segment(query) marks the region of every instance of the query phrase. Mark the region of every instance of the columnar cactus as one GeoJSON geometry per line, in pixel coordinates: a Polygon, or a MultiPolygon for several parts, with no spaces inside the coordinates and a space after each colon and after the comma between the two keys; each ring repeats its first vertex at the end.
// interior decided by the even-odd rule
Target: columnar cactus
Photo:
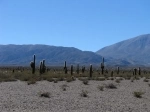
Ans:
{"type": "Polygon", "coordinates": [[[103,75],[104,71],[104,58],[103,56],[101,65],[102,73],[103,75]]]}
{"type": "Polygon", "coordinates": [[[40,65],[39,69],[41,75],[43,73],[42,68],[43,64],[41,60],[40,65]]]}
{"type": "Polygon", "coordinates": [[[138,69],[134,68],[134,75],[137,75],[137,70],[138,69]]]}
{"type": "Polygon", "coordinates": [[[45,60],[44,60],[40,62],[40,65],[39,70],[40,68],[39,72],[40,70],[40,74],[45,73],[46,69],[45,62],[45,60]]]}
{"type": "Polygon", "coordinates": [[[139,75],[141,75],[141,68],[139,66],[139,75]]]}
{"type": "Polygon", "coordinates": [[[64,71],[66,75],[68,71],[67,69],[66,62],[65,60],[64,67],[64,71]]]}
{"type": "Polygon", "coordinates": [[[32,69],[32,74],[36,73],[35,72],[35,55],[33,56],[34,60],[30,62],[30,65],[32,69]]]}
{"type": "Polygon", "coordinates": [[[71,65],[71,75],[73,75],[73,65],[71,65]]]}
{"type": "Polygon", "coordinates": [[[44,74],[46,70],[45,61],[44,59],[42,65],[43,63],[42,68],[42,70],[44,74]]]}
{"type": "Polygon", "coordinates": [[[86,72],[85,71],[85,66],[82,66],[82,73],[86,72]]]}
{"type": "Polygon", "coordinates": [[[77,74],[79,74],[79,64],[77,64],[77,74]]]}
{"type": "Polygon", "coordinates": [[[111,77],[113,77],[113,71],[111,71],[111,77]]]}
{"type": "Polygon", "coordinates": [[[90,77],[92,77],[93,70],[92,67],[92,63],[90,66],[90,77]]]}
{"type": "Polygon", "coordinates": [[[117,73],[118,75],[120,70],[118,66],[117,68],[117,73]]]}

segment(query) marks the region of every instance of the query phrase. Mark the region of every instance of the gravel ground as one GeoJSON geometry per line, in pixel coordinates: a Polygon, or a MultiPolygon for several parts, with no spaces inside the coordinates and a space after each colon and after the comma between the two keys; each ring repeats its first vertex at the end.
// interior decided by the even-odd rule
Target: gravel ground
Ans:
{"type": "Polygon", "coordinates": [[[68,82],[64,81],[56,83],[45,81],[40,81],[35,84],[31,85],[29,85],[25,82],[21,81],[13,82],[4,82],[0,83],[0,111],[3,112],[150,112],[150,88],[148,84],[150,83],[146,82],[143,82],[143,79],[142,79],[132,82],[129,80],[124,80],[119,83],[117,83],[114,81],[109,80],[105,81],[89,81],[89,85],[84,85],[81,81],[77,80],[72,82],[68,82]],[[117,87],[117,89],[112,89],[104,88],[104,91],[101,91],[97,88],[99,84],[101,86],[109,84],[110,83],[114,83],[117,87]],[[145,93],[142,98],[138,98],[134,97],[133,92],[135,91],[141,91],[145,92],[145,93]],[[44,92],[49,92],[50,94],[50,98],[40,97],[40,94],[44,92]],[[86,90],[88,93],[88,97],[81,97],[80,92],[81,94],[82,90],[86,90]],[[62,86],[63,84],[67,85],[66,90],[67,91],[63,91],[62,86]]]}

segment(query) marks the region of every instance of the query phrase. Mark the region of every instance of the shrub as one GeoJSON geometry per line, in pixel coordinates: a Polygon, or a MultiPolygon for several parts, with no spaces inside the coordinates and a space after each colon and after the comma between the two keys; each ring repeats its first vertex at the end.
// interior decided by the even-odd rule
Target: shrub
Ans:
{"type": "Polygon", "coordinates": [[[82,90],[81,95],[80,93],[81,97],[88,97],[88,92],[86,90],[82,90]]]}
{"type": "Polygon", "coordinates": [[[149,80],[145,78],[143,81],[145,82],[149,82],[149,80]]]}
{"type": "Polygon", "coordinates": [[[63,85],[62,86],[62,90],[65,91],[66,91],[66,87],[69,87],[65,84],[63,85]]]}
{"type": "Polygon", "coordinates": [[[115,81],[116,83],[120,83],[120,79],[116,79],[115,81]]]}
{"type": "Polygon", "coordinates": [[[41,97],[50,98],[50,93],[48,92],[43,92],[45,93],[41,93],[40,96],[41,97]]]}
{"type": "Polygon", "coordinates": [[[59,81],[56,79],[54,79],[54,83],[57,83],[59,81]]]}
{"type": "Polygon", "coordinates": [[[145,93],[140,91],[136,91],[133,93],[136,98],[142,98],[142,95],[145,93]]]}
{"type": "Polygon", "coordinates": [[[113,89],[117,89],[117,88],[113,83],[109,83],[111,84],[106,85],[106,88],[113,89]]]}
{"type": "Polygon", "coordinates": [[[98,86],[98,88],[100,91],[104,91],[104,86],[98,86]]]}
{"type": "Polygon", "coordinates": [[[36,80],[31,80],[26,83],[29,85],[37,83],[36,82],[36,80]]]}
{"type": "Polygon", "coordinates": [[[88,80],[83,80],[83,84],[88,85],[88,80]]]}

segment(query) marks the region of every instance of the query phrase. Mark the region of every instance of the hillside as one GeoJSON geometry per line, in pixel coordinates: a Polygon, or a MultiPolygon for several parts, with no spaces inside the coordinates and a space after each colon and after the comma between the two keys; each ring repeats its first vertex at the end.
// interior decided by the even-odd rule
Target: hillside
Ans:
{"type": "Polygon", "coordinates": [[[66,60],[68,64],[74,64],[78,63],[87,64],[98,64],[100,63],[102,58],[100,55],[96,54],[93,52],[86,51],[82,51],[78,49],[71,47],[60,47],[45,45],[0,45],[0,65],[29,65],[30,61],[32,61],[33,54],[37,55],[36,56],[36,63],[40,64],[39,63],[40,61],[44,59],[46,60],[46,64],[49,65],[63,65],[64,61],[66,60]]]}
{"type": "Polygon", "coordinates": [[[120,42],[103,48],[97,51],[96,53],[107,58],[120,59],[127,60],[133,64],[146,65],[150,65],[150,34],[145,34],[147,35],[142,35],[126,40],[120,42]]]}

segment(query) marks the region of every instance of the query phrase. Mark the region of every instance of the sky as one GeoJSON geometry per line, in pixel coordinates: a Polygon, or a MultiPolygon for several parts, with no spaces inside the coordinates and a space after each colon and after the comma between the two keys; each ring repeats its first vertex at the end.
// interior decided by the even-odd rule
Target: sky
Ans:
{"type": "Polygon", "coordinates": [[[102,48],[118,42],[124,40],[144,34],[150,34],[150,0],[0,0],[0,44],[4,45],[7,44],[42,44],[58,46],[73,47],[86,51],[97,51],[102,48]]]}

